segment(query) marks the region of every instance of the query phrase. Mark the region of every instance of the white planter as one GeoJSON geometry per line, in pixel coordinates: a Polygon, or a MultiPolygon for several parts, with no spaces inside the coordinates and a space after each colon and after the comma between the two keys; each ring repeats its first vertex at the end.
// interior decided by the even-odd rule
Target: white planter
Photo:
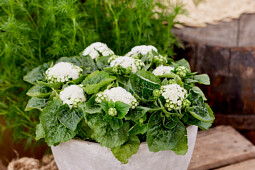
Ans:
{"type": "Polygon", "coordinates": [[[109,148],[102,147],[97,143],[73,139],[73,140],[63,143],[55,147],[51,147],[54,156],[58,167],[61,170],[185,170],[188,168],[195,144],[197,132],[197,126],[187,126],[188,138],[188,144],[189,148],[188,152],[185,156],[181,156],[175,155],[175,153],[171,151],[162,151],[155,153],[149,151],[148,148],[147,143],[141,143],[140,147],[137,153],[130,158],[128,164],[123,164],[118,161],[114,156],[109,148]]]}

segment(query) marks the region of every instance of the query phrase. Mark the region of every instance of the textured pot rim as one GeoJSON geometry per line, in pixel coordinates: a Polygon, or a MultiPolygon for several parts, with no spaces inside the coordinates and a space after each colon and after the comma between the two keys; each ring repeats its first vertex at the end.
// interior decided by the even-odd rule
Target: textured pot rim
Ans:
{"type": "MultiPolygon", "coordinates": [[[[101,146],[101,144],[100,143],[91,141],[79,139],[80,138],[74,138],[66,142],[73,141],[87,143],[89,145],[95,145],[103,147],[104,147],[106,146],[101,146]]],[[[142,145],[147,145],[147,142],[144,142],[140,143],[140,147],[142,145]]],[[[195,125],[190,125],[186,126],[186,130],[188,127],[195,127],[195,125]]]]}

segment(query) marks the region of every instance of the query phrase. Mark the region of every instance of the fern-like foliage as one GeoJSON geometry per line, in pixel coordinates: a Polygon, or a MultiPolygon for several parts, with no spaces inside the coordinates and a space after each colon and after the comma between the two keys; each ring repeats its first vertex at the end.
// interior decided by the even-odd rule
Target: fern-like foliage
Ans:
{"type": "Polygon", "coordinates": [[[143,44],[149,44],[154,45],[163,53],[174,56],[173,46],[178,44],[177,40],[170,31],[174,25],[176,16],[183,12],[182,5],[165,5],[159,0],[42,0],[1,0],[0,5],[0,105],[0,114],[5,117],[8,128],[11,129],[16,140],[20,140],[27,139],[29,144],[33,140],[35,127],[38,119],[38,114],[34,112],[24,112],[25,104],[27,98],[25,94],[30,86],[22,80],[23,76],[34,67],[48,61],[65,56],[71,56],[79,54],[88,45],[93,42],[98,41],[104,42],[118,54],[122,55],[128,52],[133,46],[143,44]]]}

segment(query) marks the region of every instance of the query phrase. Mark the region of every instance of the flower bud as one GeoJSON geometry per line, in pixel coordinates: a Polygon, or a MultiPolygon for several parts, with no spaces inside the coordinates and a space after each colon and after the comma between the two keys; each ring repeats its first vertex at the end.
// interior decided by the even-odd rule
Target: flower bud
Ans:
{"type": "Polygon", "coordinates": [[[153,91],[153,96],[156,98],[158,98],[161,94],[160,90],[157,89],[153,91]]]}
{"type": "Polygon", "coordinates": [[[186,67],[182,66],[180,66],[176,68],[176,74],[180,76],[181,77],[185,77],[189,71],[186,67]]]}
{"type": "Polygon", "coordinates": [[[109,108],[108,113],[110,116],[116,116],[117,114],[117,110],[114,108],[109,108]]]}

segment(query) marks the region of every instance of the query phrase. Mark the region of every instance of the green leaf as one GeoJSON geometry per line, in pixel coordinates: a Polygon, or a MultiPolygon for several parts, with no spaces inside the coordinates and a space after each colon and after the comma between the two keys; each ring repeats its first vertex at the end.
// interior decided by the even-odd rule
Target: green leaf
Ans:
{"type": "Polygon", "coordinates": [[[205,102],[207,99],[204,94],[203,92],[199,87],[195,86],[191,88],[193,89],[192,90],[196,93],[200,95],[203,99],[205,102]]]}
{"type": "Polygon", "coordinates": [[[42,124],[40,124],[40,123],[36,125],[36,135],[35,140],[37,141],[45,137],[45,134],[42,124]]]}
{"type": "Polygon", "coordinates": [[[48,87],[43,85],[36,85],[34,86],[27,91],[29,92],[25,93],[29,96],[34,97],[46,97],[50,95],[51,95],[52,91],[51,88],[48,87]]]}
{"type": "Polygon", "coordinates": [[[136,136],[130,136],[128,140],[129,141],[127,141],[122,145],[118,147],[112,148],[111,150],[115,157],[121,162],[126,164],[131,156],[137,153],[138,150],[140,145],[140,141],[138,137],[136,136]]]}
{"type": "Polygon", "coordinates": [[[148,128],[148,124],[147,123],[145,124],[136,124],[129,130],[129,134],[134,135],[141,134],[145,134],[146,133],[148,128]]]}
{"type": "Polygon", "coordinates": [[[127,104],[120,101],[116,101],[115,103],[115,107],[118,113],[117,117],[120,119],[124,118],[126,114],[127,114],[130,108],[131,107],[127,104]]]}
{"type": "Polygon", "coordinates": [[[101,111],[101,107],[97,104],[95,100],[96,96],[97,95],[93,95],[87,102],[78,104],[78,108],[81,110],[82,110],[83,113],[87,113],[91,114],[100,113],[101,111]]]}
{"type": "Polygon", "coordinates": [[[111,116],[107,114],[104,116],[104,118],[110,125],[113,130],[117,130],[122,127],[123,123],[124,122],[120,119],[114,116],[111,116]]]}
{"type": "Polygon", "coordinates": [[[190,72],[190,69],[191,71],[190,66],[189,62],[185,59],[182,59],[175,62],[175,63],[182,66],[186,67],[190,72]]]}
{"type": "Polygon", "coordinates": [[[198,83],[206,85],[210,85],[210,79],[208,75],[206,74],[202,74],[200,75],[196,75],[194,76],[194,80],[197,80],[198,82],[198,83]]]}
{"type": "Polygon", "coordinates": [[[146,139],[150,151],[155,152],[166,150],[173,150],[174,148],[183,148],[183,150],[182,151],[178,149],[178,151],[183,153],[188,151],[187,150],[187,140],[182,139],[187,137],[187,131],[185,126],[179,121],[177,125],[174,128],[170,129],[166,129],[163,125],[163,118],[160,114],[156,113],[154,113],[150,118],[148,124],[147,139],[146,139]]]}
{"type": "Polygon", "coordinates": [[[37,81],[38,84],[41,85],[52,88],[57,89],[58,89],[64,84],[62,82],[50,83],[45,82],[41,81],[37,81]]]}
{"type": "Polygon", "coordinates": [[[163,126],[167,129],[172,129],[178,124],[179,120],[178,117],[176,120],[173,116],[173,118],[171,117],[164,117],[163,120],[163,126]]]}
{"type": "Polygon", "coordinates": [[[117,78],[113,76],[109,76],[109,74],[103,71],[97,71],[90,74],[90,75],[86,77],[82,84],[85,85],[84,89],[86,93],[90,95],[91,94],[96,93],[103,87],[109,84],[117,78]]]}
{"type": "Polygon", "coordinates": [[[39,66],[35,68],[24,76],[23,78],[24,80],[25,81],[32,84],[36,84],[37,81],[40,81],[45,79],[44,74],[47,69],[52,65],[52,62],[47,62],[49,63],[44,63],[44,64],[39,66]]]}
{"type": "Polygon", "coordinates": [[[108,59],[109,61],[110,56],[103,56],[99,57],[95,59],[97,64],[99,67],[101,69],[109,66],[108,59]]]}
{"type": "Polygon", "coordinates": [[[150,94],[152,94],[154,89],[160,89],[161,85],[160,87],[161,82],[159,78],[150,72],[144,70],[140,70],[135,74],[131,74],[130,79],[131,86],[134,91],[139,97],[147,99],[147,100],[152,99],[151,96],[146,95],[144,95],[150,91],[150,94]],[[144,91],[145,87],[147,89],[144,91]],[[146,93],[145,92],[146,90],[146,93]]]}
{"type": "Polygon", "coordinates": [[[40,98],[36,97],[32,97],[28,102],[26,106],[25,111],[30,111],[34,109],[38,109],[38,110],[42,111],[42,110],[47,104],[47,99],[40,98]]]}
{"type": "Polygon", "coordinates": [[[84,120],[80,122],[81,126],[79,130],[78,131],[77,135],[76,136],[81,139],[84,140],[88,140],[86,139],[92,140],[93,138],[92,139],[93,130],[86,124],[84,120]]]}
{"type": "Polygon", "coordinates": [[[84,72],[84,74],[87,74],[97,70],[97,68],[94,62],[91,58],[90,56],[76,56],[72,57],[63,57],[56,61],[58,62],[56,63],[61,62],[69,62],[74,64],[82,68],[83,68],[84,72]]]}
{"type": "Polygon", "coordinates": [[[45,132],[45,139],[46,143],[50,146],[54,145],[58,145],[60,143],[68,141],[72,139],[76,134],[76,132],[74,132],[71,130],[67,128],[62,124],[59,121],[56,114],[58,109],[63,105],[61,100],[60,100],[56,98],[54,100],[50,101],[46,107],[43,110],[40,115],[40,122],[45,132]]]}
{"type": "Polygon", "coordinates": [[[205,104],[205,105],[201,107],[202,106],[194,106],[187,108],[187,111],[194,117],[199,120],[207,122],[210,121],[214,121],[215,117],[214,117],[212,113],[211,115],[211,109],[210,109],[209,105],[205,104]],[[208,110],[209,108],[210,110],[208,110]]]}
{"type": "Polygon", "coordinates": [[[73,131],[75,131],[77,126],[81,119],[82,119],[83,115],[82,111],[81,111],[78,109],[70,109],[68,105],[67,104],[60,106],[60,107],[57,111],[56,113],[58,118],[61,123],[69,129],[73,131]]]}
{"type": "Polygon", "coordinates": [[[110,124],[106,121],[105,120],[103,114],[99,113],[97,114],[85,114],[85,120],[86,122],[93,131],[93,138],[103,146],[110,148],[121,146],[123,143],[127,141],[128,137],[128,133],[129,125],[128,123],[124,123],[122,127],[116,130],[113,130],[110,124]]]}
{"type": "Polygon", "coordinates": [[[143,117],[144,117],[145,114],[150,111],[154,109],[146,107],[138,106],[134,109],[131,109],[125,117],[126,120],[134,120],[132,121],[138,120],[143,117]]]}

